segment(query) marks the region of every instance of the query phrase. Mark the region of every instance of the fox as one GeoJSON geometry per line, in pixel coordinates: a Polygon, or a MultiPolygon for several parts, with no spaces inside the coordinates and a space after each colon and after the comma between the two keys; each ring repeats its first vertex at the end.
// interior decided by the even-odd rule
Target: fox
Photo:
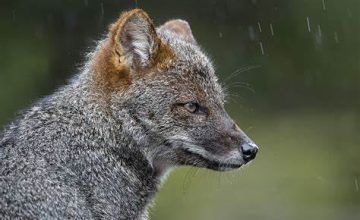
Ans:
{"type": "Polygon", "coordinates": [[[148,219],[147,209],[154,199],[167,173],[178,166],[191,166],[219,171],[227,171],[237,169],[253,160],[258,152],[258,147],[240,128],[228,114],[225,109],[225,94],[217,77],[212,63],[202,50],[192,33],[189,23],[180,19],[172,19],[157,27],[147,13],[140,8],[122,12],[116,21],[110,25],[106,36],[98,42],[96,48],[87,56],[87,60],[81,70],[65,85],[52,94],[38,101],[5,128],[0,135],[0,219],[148,219]]]}

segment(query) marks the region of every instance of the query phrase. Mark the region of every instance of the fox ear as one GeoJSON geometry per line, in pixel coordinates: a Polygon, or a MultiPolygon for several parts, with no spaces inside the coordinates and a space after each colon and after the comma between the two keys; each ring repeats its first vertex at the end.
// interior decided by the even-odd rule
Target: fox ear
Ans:
{"type": "Polygon", "coordinates": [[[196,43],[196,41],[192,33],[190,26],[187,21],[179,19],[175,19],[167,22],[161,26],[160,26],[158,30],[161,31],[169,31],[175,34],[181,38],[191,43],[197,44],[196,43]]]}
{"type": "Polygon", "coordinates": [[[111,30],[112,36],[116,46],[115,50],[116,54],[120,57],[121,62],[125,62],[130,68],[136,68],[134,69],[150,67],[155,57],[157,52],[160,45],[160,40],[157,35],[152,21],[147,14],[142,9],[136,9],[122,14],[118,21],[112,25],[111,30]]]}

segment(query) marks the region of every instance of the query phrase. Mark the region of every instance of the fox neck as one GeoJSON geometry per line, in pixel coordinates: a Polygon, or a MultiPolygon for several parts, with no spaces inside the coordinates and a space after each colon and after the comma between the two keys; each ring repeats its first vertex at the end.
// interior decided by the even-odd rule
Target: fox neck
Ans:
{"type": "MultiPolygon", "coordinates": [[[[149,133],[146,127],[142,121],[138,119],[136,115],[131,112],[131,108],[125,106],[119,111],[109,111],[112,107],[107,105],[106,100],[99,99],[99,95],[91,93],[88,85],[84,82],[84,78],[80,81],[75,79],[71,85],[59,92],[54,97],[61,106],[71,106],[70,112],[72,118],[76,112],[77,117],[81,117],[83,132],[79,132],[79,136],[74,137],[70,142],[83,144],[84,146],[69,149],[75,151],[84,156],[67,165],[76,167],[85,189],[90,192],[100,192],[108,196],[110,200],[99,198],[95,195],[90,195],[95,204],[99,204],[99,214],[106,207],[114,207],[110,209],[106,209],[110,213],[106,213],[107,216],[117,216],[121,210],[111,201],[122,201],[129,204],[139,204],[136,209],[135,213],[142,213],[154,197],[161,183],[166,169],[153,162],[158,158],[152,149],[157,149],[161,144],[161,140],[154,134],[149,133]],[[134,192],[131,197],[127,196],[127,190],[134,192]],[[91,170],[91,172],[81,172],[85,170],[91,170]],[[114,185],[114,189],[108,187],[114,185]]],[[[74,128],[66,127],[66,130],[77,129],[76,124],[74,128]]],[[[128,219],[137,219],[132,216],[128,219]]],[[[85,76],[78,76],[81,78],[85,76]]]]}
{"type": "Polygon", "coordinates": [[[137,167],[138,170],[146,169],[149,177],[157,181],[164,179],[162,177],[171,170],[172,165],[163,154],[169,146],[165,146],[163,137],[151,131],[152,124],[133,110],[137,108],[128,103],[120,96],[116,94],[116,104],[111,104],[113,102],[103,95],[105,93],[93,89],[92,74],[92,69],[83,71],[66,90],[70,90],[66,94],[71,94],[70,98],[66,95],[62,98],[66,102],[77,103],[79,109],[84,112],[89,122],[93,125],[91,129],[95,129],[99,135],[98,140],[109,142],[104,145],[111,146],[115,149],[114,153],[119,152],[123,154],[128,150],[134,153],[126,156],[139,157],[134,159],[144,160],[140,164],[145,167],[137,167]],[[74,94],[81,94],[81,97],[74,97],[74,94]]]}
{"type": "Polygon", "coordinates": [[[131,108],[124,108],[124,110],[116,113],[117,117],[121,121],[122,127],[122,134],[129,138],[128,141],[130,143],[135,143],[137,147],[136,148],[139,152],[145,158],[148,165],[152,170],[154,177],[157,181],[162,181],[166,178],[162,178],[170,171],[173,166],[169,160],[167,159],[169,155],[166,154],[168,146],[166,145],[163,137],[155,132],[151,130],[152,124],[146,120],[142,119],[139,115],[130,112],[126,109],[133,109],[131,108]]]}

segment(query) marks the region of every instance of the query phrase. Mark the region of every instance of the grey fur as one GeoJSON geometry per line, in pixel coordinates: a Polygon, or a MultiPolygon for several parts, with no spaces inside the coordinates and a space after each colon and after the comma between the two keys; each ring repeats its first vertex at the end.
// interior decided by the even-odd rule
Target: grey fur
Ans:
{"type": "MultiPolygon", "coordinates": [[[[102,40],[83,69],[70,83],[34,105],[6,128],[0,137],[0,219],[147,219],[146,207],[153,199],[161,182],[162,177],[172,166],[189,165],[210,168],[216,170],[227,170],[239,167],[245,163],[240,146],[244,144],[254,145],[229,117],[224,109],[224,97],[211,63],[195,42],[189,41],[164,28],[159,28],[157,33],[163,42],[172,48],[176,58],[165,73],[155,73],[151,78],[146,76],[133,82],[125,92],[112,92],[108,100],[104,100],[102,91],[94,91],[94,79],[93,58],[109,38],[102,40]],[[205,107],[207,114],[190,114],[181,104],[195,100],[205,107]]],[[[148,56],[142,53],[140,58],[144,59],[148,56]]]]}

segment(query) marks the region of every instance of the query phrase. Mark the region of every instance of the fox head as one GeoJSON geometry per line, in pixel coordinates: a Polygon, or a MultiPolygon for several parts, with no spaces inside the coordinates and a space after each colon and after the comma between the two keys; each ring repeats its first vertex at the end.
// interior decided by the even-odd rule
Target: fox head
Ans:
{"type": "Polygon", "coordinates": [[[171,20],[156,28],[147,14],[139,8],[131,11],[123,13],[117,21],[111,25],[108,36],[99,46],[95,53],[92,64],[94,86],[102,95],[108,104],[111,115],[122,124],[122,129],[137,142],[142,146],[142,151],[156,169],[161,169],[166,166],[189,165],[223,171],[238,168],[255,158],[258,148],[244,133],[228,115],[224,107],[224,94],[216,76],[212,63],[202,51],[194,37],[188,23],[182,20],[171,20]]]}

